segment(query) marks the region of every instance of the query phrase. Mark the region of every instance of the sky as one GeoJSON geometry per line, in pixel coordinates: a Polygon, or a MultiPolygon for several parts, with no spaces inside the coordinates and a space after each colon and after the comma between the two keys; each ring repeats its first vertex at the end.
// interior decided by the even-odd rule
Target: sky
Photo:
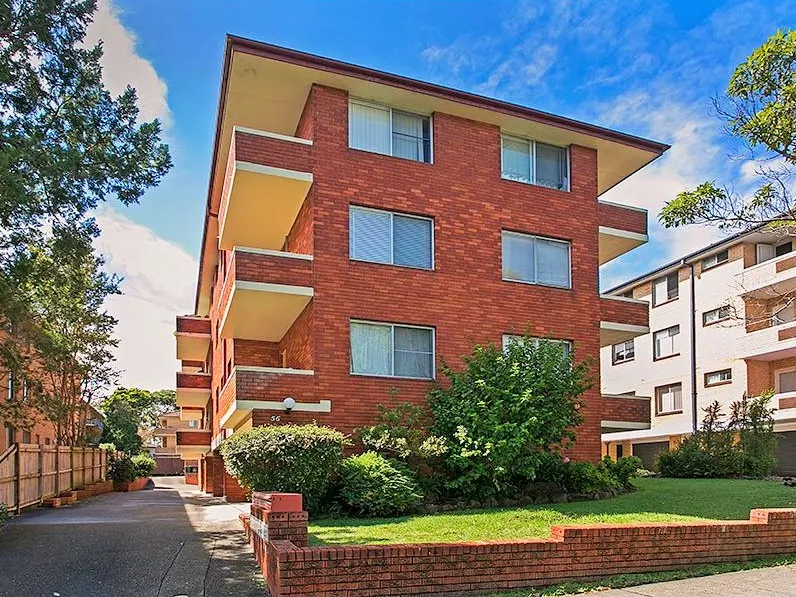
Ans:
{"type": "Polygon", "coordinates": [[[260,0],[99,0],[99,9],[87,34],[87,44],[104,41],[103,76],[111,92],[120,93],[129,82],[138,92],[142,119],[160,118],[174,163],[172,171],[134,207],[109,203],[95,214],[103,232],[96,244],[110,270],[123,276],[122,295],[108,298],[107,308],[118,320],[120,384],[155,389],[174,387],[176,369],[174,333],[176,314],[192,314],[225,37],[229,33],[490,96],[672,144],[663,157],[603,195],[602,199],[648,208],[650,243],[602,267],[601,288],[608,288],[720,238],[716,229],[695,226],[667,231],[656,222],[659,209],[680,191],[710,179],[745,189],[751,184],[748,165],[736,158],[737,148],[711,112],[710,98],[722,92],[735,66],[779,28],[796,25],[796,0],[700,1],[633,0],[592,2],[584,0],[424,1],[381,2],[360,0],[268,2],[260,0]]]}

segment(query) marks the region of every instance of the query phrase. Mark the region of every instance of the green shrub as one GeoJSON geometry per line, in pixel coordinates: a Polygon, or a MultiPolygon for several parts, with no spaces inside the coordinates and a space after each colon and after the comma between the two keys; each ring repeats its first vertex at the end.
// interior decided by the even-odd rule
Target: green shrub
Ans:
{"type": "Polygon", "coordinates": [[[261,426],[239,432],[224,441],[220,448],[227,470],[246,488],[252,491],[295,492],[303,494],[305,506],[309,511],[317,508],[331,478],[340,464],[344,448],[348,443],[347,437],[332,428],[313,425],[302,425],[261,426]]]}
{"type": "Polygon", "coordinates": [[[574,430],[581,421],[579,396],[590,387],[587,364],[574,362],[557,343],[525,337],[510,342],[504,350],[492,345],[475,347],[472,354],[464,357],[464,371],[453,371],[443,362],[441,370],[450,382],[448,387],[436,387],[430,393],[430,406],[435,419],[430,431],[445,440],[444,464],[449,478],[447,489],[455,495],[473,499],[496,498],[510,495],[529,483],[539,480],[539,472],[546,464],[546,453],[553,452],[575,440],[574,430]]]}
{"type": "Polygon", "coordinates": [[[117,450],[116,446],[112,443],[101,443],[98,445],[99,449],[111,452],[116,452],[117,450]]]}
{"type": "Polygon", "coordinates": [[[0,503],[0,526],[1,526],[7,521],[9,517],[7,505],[3,503],[0,503]]]}
{"type": "Polygon", "coordinates": [[[374,452],[366,452],[360,455],[350,457],[343,461],[340,468],[341,488],[341,496],[353,513],[371,516],[386,516],[402,514],[415,509],[421,502],[424,497],[411,469],[399,461],[388,459],[374,452]]]}
{"type": "Polygon", "coordinates": [[[120,458],[113,458],[109,464],[108,478],[115,482],[127,482],[135,480],[138,475],[138,469],[131,458],[128,455],[120,458]]]}
{"type": "Polygon", "coordinates": [[[145,453],[141,453],[131,458],[132,462],[136,468],[136,477],[149,477],[154,471],[157,465],[155,460],[150,455],[145,453]]]}
{"type": "Polygon", "coordinates": [[[614,460],[606,456],[599,466],[603,468],[618,484],[622,488],[627,488],[631,487],[631,480],[639,475],[639,472],[642,468],[642,462],[640,458],[633,456],[624,456],[614,460]]]}

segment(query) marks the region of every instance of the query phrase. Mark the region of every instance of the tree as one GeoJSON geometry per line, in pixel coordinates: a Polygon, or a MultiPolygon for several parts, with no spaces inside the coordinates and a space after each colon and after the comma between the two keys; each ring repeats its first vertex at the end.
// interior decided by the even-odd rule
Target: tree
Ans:
{"type": "Polygon", "coordinates": [[[446,387],[436,387],[430,393],[429,404],[434,416],[431,432],[446,441],[445,466],[452,474],[451,490],[468,497],[506,494],[507,490],[533,481],[551,453],[561,450],[575,441],[575,427],[581,422],[580,397],[591,385],[588,362],[575,363],[558,343],[526,337],[511,340],[504,350],[492,345],[476,346],[471,355],[464,357],[465,369],[456,372],[443,362],[442,371],[450,384],[446,387]]]}
{"type": "Polygon", "coordinates": [[[101,442],[114,443],[118,449],[132,454],[139,453],[142,443],[140,432],[154,429],[158,423],[158,416],[176,408],[175,392],[171,390],[150,391],[138,388],[118,388],[102,402],[101,408],[106,417],[101,442]]]}
{"type": "Polygon", "coordinates": [[[796,175],[796,30],[777,32],[735,69],[723,98],[714,98],[713,105],[728,134],[740,143],[745,158],[752,160],[759,183],[754,191],[748,194],[739,193],[729,186],[722,186],[713,181],[704,182],[693,189],[683,191],[664,206],[658,218],[665,227],[674,227],[689,224],[712,224],[724,229],[745,229],[752,226],[770,223],[772,228],[791,227],[796,223],[796,208],[793,195],[793,182],[796,175]]]}

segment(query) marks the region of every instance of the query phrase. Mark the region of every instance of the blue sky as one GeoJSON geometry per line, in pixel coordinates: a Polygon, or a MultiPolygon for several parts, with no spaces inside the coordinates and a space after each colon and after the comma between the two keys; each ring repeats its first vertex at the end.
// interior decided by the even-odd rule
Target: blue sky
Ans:
{"type": "Polygon", "coordinates": [[[146,115],[163,117],[175,165],[160,187],[149,192],[140,205],[127,209],[114,205],[100,211],[99,219],[106,231],[97,246],[107,255],[109,267],[125,275],[124,296],[113,300],[111,310],[120,320],[119,366],[126,370],[122,383],[156,387],[173,385],[173,313],[191,311],[225,36],[227,32],[492,96],[667,142],[673,146],[668,155],[606,194],[603,198],[649,208],[651,243],[604,267],[600,277],[606,288],[718,238],[713,229],[662,230],[655,222],[658,209],[678,191],[708,178],[748,185],[744,163],[726,157],[735,149],[710,114],[710,97],[723,89],[735,65],[778,28],[794,24],[796,1],[654,1],[590,2],[573,0],[517,1],[292,2],[173,0],[103,0],[89,39],[103,39],[107,45],[106,76],[112,89],[128,79],[139,91],[146,115]]]}

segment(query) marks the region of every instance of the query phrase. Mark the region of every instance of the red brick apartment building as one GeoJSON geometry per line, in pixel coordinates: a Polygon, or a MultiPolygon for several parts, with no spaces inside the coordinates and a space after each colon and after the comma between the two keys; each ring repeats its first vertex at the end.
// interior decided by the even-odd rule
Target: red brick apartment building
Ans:
{"type": "MultiPolygon", "coordinates": [[[[400,401],[422,402],[436,377],[441,357],[455,367],[475,343],[502,342],[507,335],[524,333],[559,340],[580,359],[598,360],[600,348],[649,332],[647,303],[622,297],[600,297],[597,267],[647,241],[647,215],[643,210],[599,201],[597,197],[659,156],[669,146],[517,105],[232,36],[226,47],[194,314],[177,318],[177,402],[183,417],[200,420],[203,431],[177,444],[185,459],[200,459],[200,486],[214,494],[240,497],[213,452],[224,438],[253,425],[314,421],[348,432],[373,422],[377,405],[400,401]],[[283,402],[288,397],[296,403],[288,412],[283,402]]],[[[599,459],[601,428],[622,429],[625,421],[649,421],[649,402],[599,395],[599,379],[587,398],[574,456],[599,459]]]]}

